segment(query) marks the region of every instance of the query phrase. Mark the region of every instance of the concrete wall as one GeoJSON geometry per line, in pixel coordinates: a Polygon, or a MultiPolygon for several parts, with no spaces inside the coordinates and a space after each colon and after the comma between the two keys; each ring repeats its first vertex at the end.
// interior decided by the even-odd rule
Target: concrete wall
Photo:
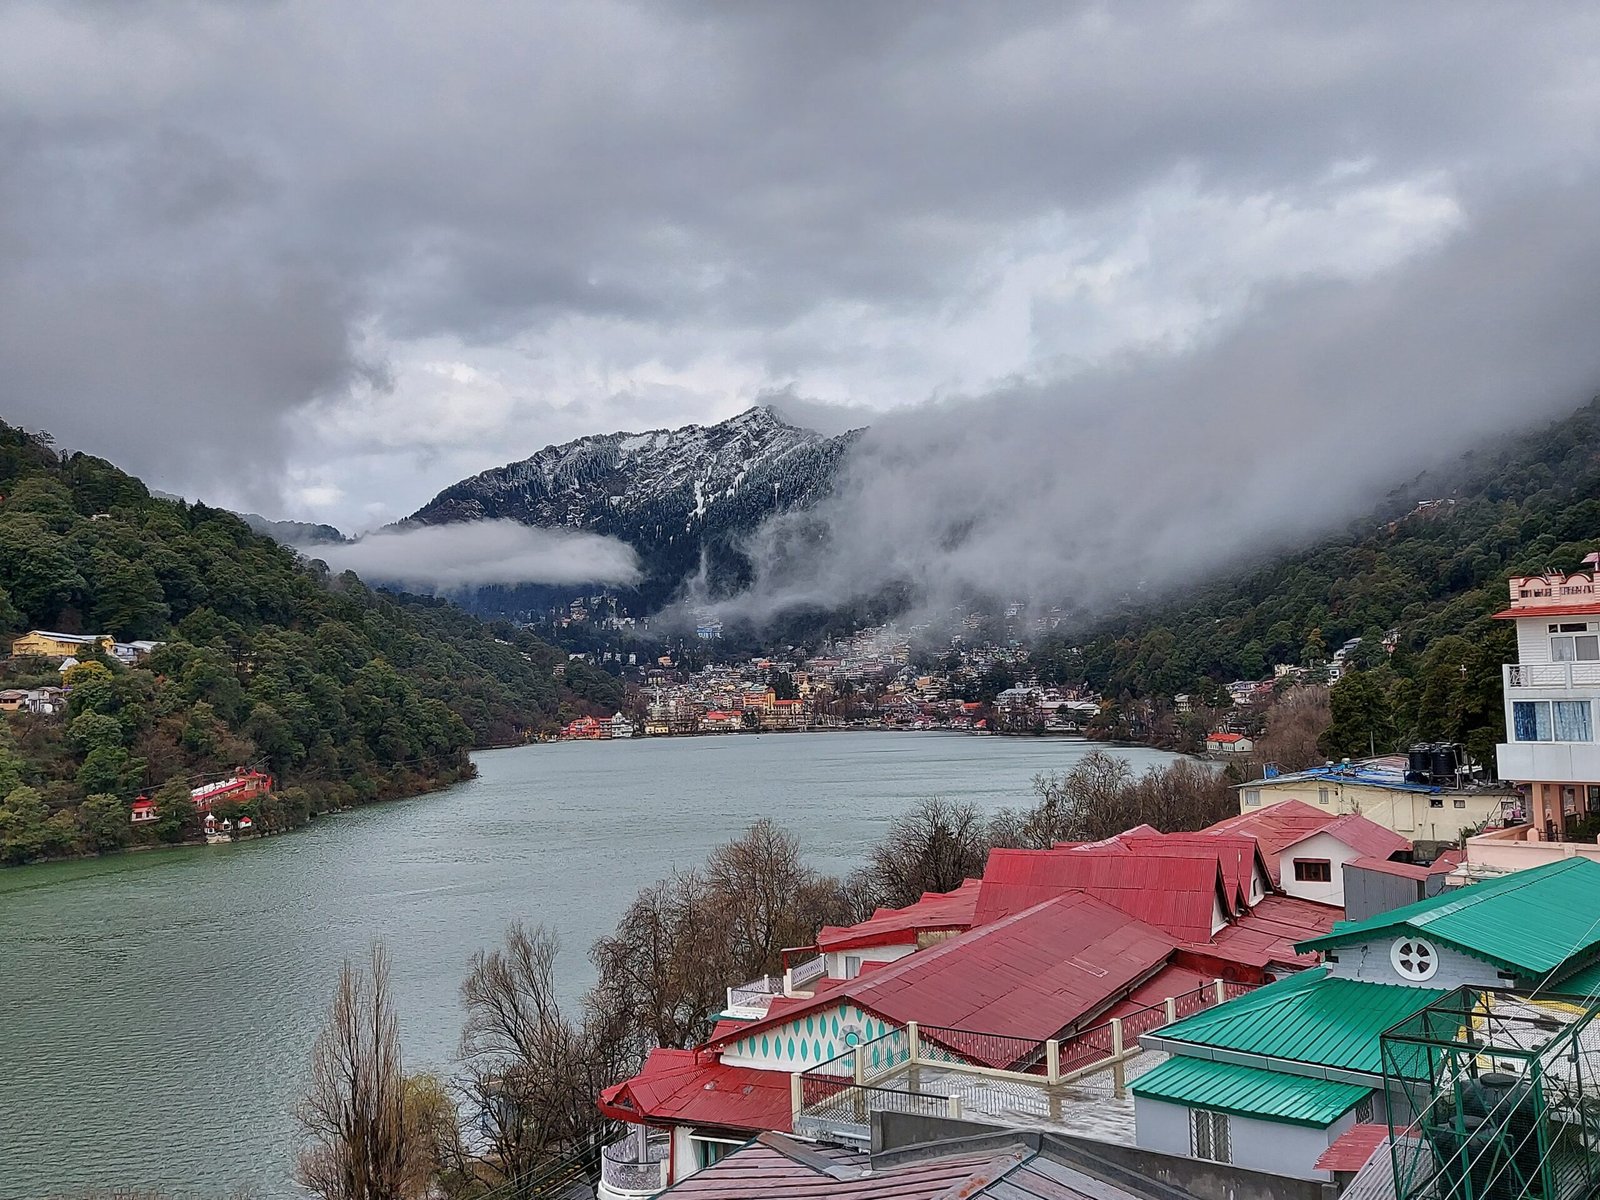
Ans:
{"type": "Polygon", "coordinates": [[[1461,953],[1435,942],[1430,941],[1438,957],[1438,968],[1432,977],[1419,985],[1400,975],[1394,968],[1391,951],[1396,938],[1387,937],[1377,941],[1338,948],[1332,952],[1339,960],[1330,964],[1332,976],[1390,985],[1419,986],[1430,989],[1449,989],[1464,985],[1491,987],[1507,986],[1495,967],[1484,961],[1461,953]]]}
{"type": "MultiPolygon", "coordinates": [[[[1229,1115],[1230,1164],[1241,1168],[1314,1181],[1332,1180],[1331,1174],[1315,1170],[1314,1164],[1333,1141],[1355,1123],[1353,1113],[1348,1113],[1327,1130],[1236,1115],[1229,1115]]],[[[1140,1149],[1184,1157],[1191,1153],[1191,1108],[1182,1105],[1145,1097],[1135,1097],[1136,1141],[1140,1149]]]]}
{"type": "Polygon", "coordinates": [[[828,977],[835,979],[846,979],[846,957],[858,958],[864,963],[888,963],[896,961],[909,955],[917,949],[915,945],[909,943],[901,945],[865,947],[828,953],[824,955],[828,977]]]}
{"type": "Polygon", "coordinates": [[[1189,1107],[1150,1098],[1135,1096],[1136,1144],[1142,1149],[1178,1156],[1189,1156],[1191,1137],[1189,1107]]]}
{"type": "MultiPolygon", "coordinates": [[[[1262,807],[1294,798],[1323,810],[1340,814],[1357,812],[1378,824],[1413,840],[1429,840],[1456,843],[1464,827],[1480,828],[1490,816],[1498,818],[1502,803],[1511,793],[1492,792],[1431,795],[1377,787],[1350,781],[1314,780],[1281,782],[1266,780],[1258,784],[1262,807]],[[1328,787],[1330,795],[1327,804],[1320,803],[1319,791],[1328,787]]],[[[1258,811],[1258,806],[1244,804],[1243,797],[1245,789],[1241,789],[1241,812],[1258,811]]]]}
{"type": "Polygon", "coordinates": [[[1317,833],[1283,850],[1279,856],[1280,886],[1290,896],[1337,906],[1344,906],[1344,864],[1362,856],[1358,852],[1329,834],[1317,833]],[[1328,883],[1300,882],[1295,879],[1294,860],[1326,860],[1330,863],[1331,879],[1328,883]]]}
{"type": "Polygon", "coordinates": [[[1346,919],[1356,921],[1412,903],[1424,898],[1424,881],[1407,878],[1357,867],[1346,864],[1342,870],[1344,884],[1342,901],[1346,919]]]}
{"type": "Polygon", "coordinates": [[[1467,862],[1473,866],[1492,872],[1511,872],[1545,864],[1569,857],[1584,857],[1600,861],[1600,846],[1589,843],[1553,842],[1540,840],[1537,829],[1520,826],[1512,829],[1495,831],[1467,839],[1467,862]]]}

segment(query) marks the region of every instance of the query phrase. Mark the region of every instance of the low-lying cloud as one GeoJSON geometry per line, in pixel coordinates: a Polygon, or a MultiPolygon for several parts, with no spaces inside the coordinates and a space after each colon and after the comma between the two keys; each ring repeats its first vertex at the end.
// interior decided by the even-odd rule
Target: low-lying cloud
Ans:
{"type": "Polygon", "coordinates": [[[1404,266],[1364,279],[1291,283],[1259,294],[1247,321],[1200,346],[1053,381],[1025,382],[978,397],[931,404],[883,417],[863,436],[828,502],[809,512],[787,514],[767,524],[750,546],[759,568],[758,585],[724,610],[758,620],[794,606],[831,607],[894,590],[927,608],[978,595],[1090,608],[1134,593],[1173,588],[1214,575],[1242,556],[1264,552],[1345,523],[1420,469],[1440,466],[1474,444],[1570,412],[1600,390],[1600,230],[1591,176],[1477,199],[1458,234],[1404,266]]]}
{"type": "Polygon", "coordinates": [[[299,547],[306,556],[322,560],[336,571],[351,570],[371,584],[394,583],[424,591],[445,593],[473,587],[530,583],[559,585],[596,584],[629,585],[641,576],[634,549],[617,539],[589,533],[528,527],[512,520],[485,520],[437,526],[407,526],[381,530],[349,543],[299,547]]]}

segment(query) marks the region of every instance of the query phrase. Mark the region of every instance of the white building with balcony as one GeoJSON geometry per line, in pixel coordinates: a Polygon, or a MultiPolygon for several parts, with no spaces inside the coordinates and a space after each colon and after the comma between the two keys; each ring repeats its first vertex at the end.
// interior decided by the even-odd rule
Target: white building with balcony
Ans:
{"type": "Polygon", "coordinates": [[[1561,840],[1572,825],[1600,811],[1600,741],[1596,740],[1596,702],[1600,700],[1600,593],[1596,571],[1600,554],[1591,554],[1583,561],[1589,572],[1513,577],[1509,582],[1510,606],[1494,616],[1516,622],[1518,662],[1503,666],[1506,740],[1497,747],[1499,777],[1527,789],[1528,821],[1543,839],[1561,840]]]}

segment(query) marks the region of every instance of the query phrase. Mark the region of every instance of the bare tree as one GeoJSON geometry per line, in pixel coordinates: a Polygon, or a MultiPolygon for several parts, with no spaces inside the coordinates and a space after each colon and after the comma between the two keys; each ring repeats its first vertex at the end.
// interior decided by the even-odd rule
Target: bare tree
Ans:
{"type": "Polygon", "coordinates": [[[892,821],[884,841],[871,851],[868,872],[881,904],[899,908],[916,901],[924,892],[952,892],[968,878],[982,874],[989,847],[987,825],[972,805],[933,796],[892,821]]]}
{"type": "Polygon", "coordinates": [[[624,913],[613,935],[597,939],[590,953],[600,975],[590,1001],[608,1022],[633,1031],[648,1044],[681,1048],[692,1046],[709,1034],[715,1016],[725,1005],[725,986],[739,981],[728,951],[728,940],[722,914],[710,901],[706,884],[699,872],[679,872],[643,890],[624,913]]]}
{"type": "Polygon", "coordinates": [[[1318,748],[1318,741],[1331,724],[1332,718],[1328,687],[1321,685],[1307,685],[1289,689],[1273,702],[1266,714],[1265,732],[1257,744],[1254,758],[1261,763],[1273,762],[1286,771],[1300,770],[1324,762],[1324,757],[1318,748]]]}
{"type": "Polygon", "coordinates": [[[508,928],[502,948],[474,953],[461,993],[467,1014],[459,1047],[463,1071],[459,1086],[466,1109],[488,1141],[483,1160],[492,1166],[509,1196],[521,1196],[539,1167],[596,1142],[605,1124],[594,1103],[595,1094],[627,1073],[601,1023],[589,1021],[577,1026],[563,1014],[556,992],[553,971],[559,948],[557,936],[540,926],[530,931],[519,922],[508,928]]]}
{"type": "Polygon", "coordinates": [[[416,1176],[406,1118],[406,1088],[395,1013],[390,999],[388,955],[381,944],[374,944],[367,971],[345,961],[325,1026],[313,1049],[309,1089],[296,1108],[296,1118],[311,1143],[301,1154],[297,1172],[300,1183],[322,1200],[407,1200],[421,1193],[407,1189],[416,1176]]]}

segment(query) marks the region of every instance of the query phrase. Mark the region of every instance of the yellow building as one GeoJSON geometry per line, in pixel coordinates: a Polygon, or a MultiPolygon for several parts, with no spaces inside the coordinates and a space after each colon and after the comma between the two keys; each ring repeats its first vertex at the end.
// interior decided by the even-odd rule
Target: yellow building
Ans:
{"type": "Polygon", "coordinates": [[[1356,813],[1413,841],[1457,842],[1465,830],[1475,833],[1487,824],[1498,824],[1509,814],[1520,815],[1522,798],[1512,789],[1498,786],[1460,788],[1406,781],[1404,769],[1379,760],[1325,766],[1258,779],[1238,786],[1241,813],[1260,812],[1263,808],[1292,799],[1333,814],[1356,813]]]}
{"type": "Polygon", "coordinates": [[[114,642],[112,635],[90,635],[68,634],[33,629],[12,642],[12,654],[17,657],[36,656],[57,659],[111,652],[114,642]]]}

